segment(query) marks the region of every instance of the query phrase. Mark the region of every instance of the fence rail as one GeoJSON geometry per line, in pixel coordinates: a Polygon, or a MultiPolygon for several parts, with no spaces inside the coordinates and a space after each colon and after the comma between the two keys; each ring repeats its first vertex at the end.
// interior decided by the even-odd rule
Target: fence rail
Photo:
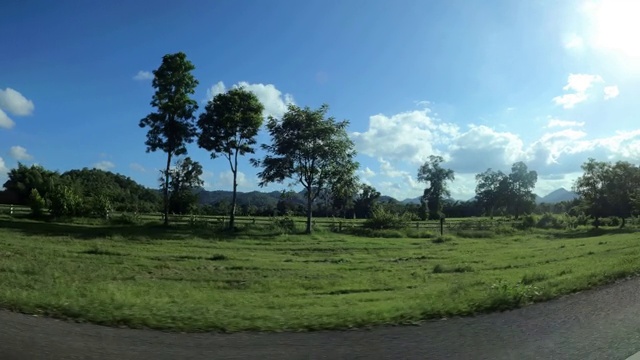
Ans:
{"type": "MultiPolygon", "coordinates": [[[[444,221],[443,228],[449,231],[454,230],[489,230],[503,224],[513,224],[518,222],[497,218],[493,220],[478,218],[451,218],[444,221]]],[[[363,227],[364,223],[367,219],[353,219],[326,217],[317,217],[312,219],[314,227],[343,229],[348,228],[363,227]]],[[[229,220],[229,216],[213,215],[170,215],[170,221],[179,224],[188,224],[194,221],[221,224],[226,224],[229,220]]],[[[279,217],[254,216],[238,216],[234,219],[238,225],[254,224],[263,226],[272,224],[279,217]]],[[[440,221],[410,221],[406,223],[405,228],[409,229],[426,230],[440,230],[440,221]]],[[[0,204],[0,214],[12,215],[28,215],[31,211],[29,207],[21,205],[14,205],[0,204]]],[[[153,214],[145,213],[135,215],[139,220],[149,222],[163,220],[163,214],[159,213],[153,214]]],[[[303,227],[306,223],[306,218],[302,217],[292,217],[291,220],[298,226],[303,227]]],[[[111,212],[108,217],[113,218],[134,214],[122,212],[111,212]]]]}

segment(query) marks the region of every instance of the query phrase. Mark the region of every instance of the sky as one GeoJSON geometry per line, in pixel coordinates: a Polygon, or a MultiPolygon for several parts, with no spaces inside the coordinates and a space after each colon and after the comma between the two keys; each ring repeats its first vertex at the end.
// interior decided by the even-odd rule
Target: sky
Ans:
{"type": "MultiPolygon", "coordinates": [[[[60,171],[92,166],[123,174],[145,185],[157,188],[158,171],[167,159],[164,153],[146,153],[146,131],[137,123],[151,111],[152,71],[159,67],[163,55],[183,51],[196,68],[193,72],[199,83],[194,96],[203,111],[208,99],[237,85],[252,90],[265,105],[265,116],[282,117],[288,103],[315,108],[327,102],[330,116],[350,121],[349,133],[357,148],[360,180],[397,199],[419,196],[426,185],[416,181],[418,167],[432,155],[441,155],[457,177],[450,185],[454,199],[471,199],[475,189],[475,175],[490,168],[508,172],[515,161],[523,161],[540,175],[535,192],[542,196],[562,186],[569,190],[589,156],[604,161],[624,160],[637,164],[640,159],[640,42],[636,41],[640,28],[640,2],[632,0],[522,0],[419,0],[195,1],[0,1],[0,181],[5,182],[7,171],[21,162],[60,171]]],[[[189,156],[203,164],[205,187],[210,190],[231,189],[231,172],[225,158],[211,159],[208,153],[193,144],[188,147],[189,156]]],[[[258,188],[257,172],[245,157],[240,163],[239,191],[284,189],[287,183],[258,188]]],[[[270,141],[264,129],[258,137],[259,144],[270,141]]]]}

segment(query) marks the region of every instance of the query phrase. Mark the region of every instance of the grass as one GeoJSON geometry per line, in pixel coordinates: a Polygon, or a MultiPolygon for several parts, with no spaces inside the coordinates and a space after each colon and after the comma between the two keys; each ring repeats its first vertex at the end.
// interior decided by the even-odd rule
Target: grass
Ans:
{"type": "Polygon", "coordinates": [[[250,229],[233,234],[177,226],[166,230],[153,224],[133,226],[114,226],[59,224],[0,218],[0,307],[23,312],[104,324],[178,331],[295,331],[365,327],[373,325],[410,323],[426,319],[508,309],[596,286],[640,271],[640,243],[636,233],[629,231],[542,231],[477,238],[448,235],[444,238],[375,238],[320,232],[311,236],[270,234],[258,229],[250,229]]]}

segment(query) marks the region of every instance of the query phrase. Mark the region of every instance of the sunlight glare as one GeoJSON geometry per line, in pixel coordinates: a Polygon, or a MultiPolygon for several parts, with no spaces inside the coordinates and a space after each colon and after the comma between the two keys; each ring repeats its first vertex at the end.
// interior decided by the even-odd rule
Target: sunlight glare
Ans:
{"type": "Polygon", "coordinates": [[[638,41],[638,34],[640,34],[640,1],[636,0],[600,0],[602,1],[588,3],[585,9],[590,15],[592,19],[592,39],[593,45],[598,48],[612,50],[626,56],[640,59],[640,41],[638,41]]]}

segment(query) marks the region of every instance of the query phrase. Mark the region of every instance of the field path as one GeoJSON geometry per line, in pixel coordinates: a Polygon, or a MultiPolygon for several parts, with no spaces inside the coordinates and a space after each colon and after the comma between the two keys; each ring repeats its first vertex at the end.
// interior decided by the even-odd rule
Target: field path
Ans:
{"type": "Polygon", "coordinates": [[[640,277],[551,301],[512,311],[466,318],[458,318],[426,322],[419,326],[381,327],[370,330],[291,333],[184,334],[142,330],[119,329],[86,324],[80,324],[0,311],[0,360],[47,359],[326,359],[599,359],[625,359],[640,350],[640,277]]]}

